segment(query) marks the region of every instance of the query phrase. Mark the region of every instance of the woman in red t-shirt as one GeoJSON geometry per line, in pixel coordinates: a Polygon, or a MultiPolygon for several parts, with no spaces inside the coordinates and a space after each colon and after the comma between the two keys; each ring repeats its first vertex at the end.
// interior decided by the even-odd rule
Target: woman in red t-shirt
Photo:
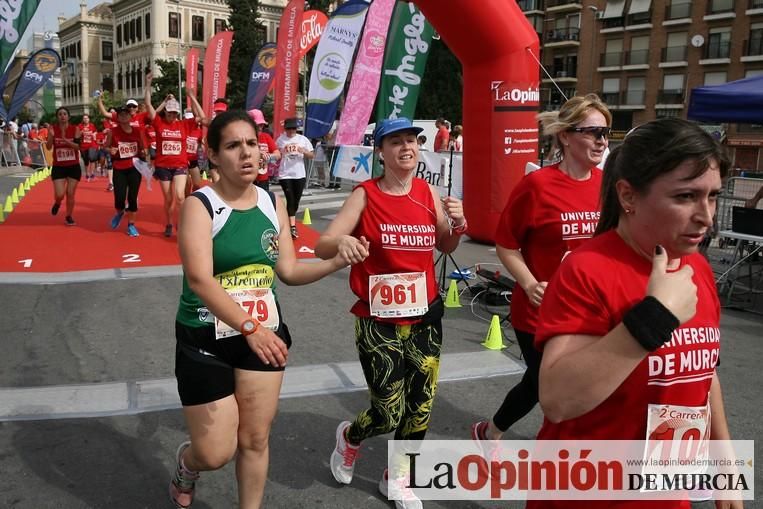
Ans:
{"type": "Polygon", "coordinates": [[[56,215],[65,196],[66,200],[66,210],[65,225],[72,226],[76,224],[73,218],[76,190],[81,177],[80,156],[79,152],[80,148],[79,141],[81,135],[78,127],[69,123],[70,113],[66,107],[59,107],[56,112],[58,122],[52,125],[48,133],[46,145],[48,149],[53,151],[52,179],[54,186],[54,203],[51,209],[51,214],[56,215]]]}
{"type": "Polygon", "coordinates": [[[129,109],[122,106],[118,111],[118,125],[109,132],[106,144],[109,148],[112,159],[114,192],[114,201],[116,213],[111,222],[111,228],[116,229],[127,209],[127,234],[132,237],[138,237],[139,233],[135,225],[135,219],[138,208],[138,195],[142,178],[140,172],[134,167],[133,158],[146,158],[145,139],[140,129],[131,125],[131,117],[129,109]]]}
{"type": "Polygon", "coordinates": [[[570,98],[557,112],[546,112],[538,116],[544,135],[552,137],[559,162],[533,172],[520,181],[510,196],[496,231],[496,248],[498,257],[517,283],[511,302],[511,321],[527,368],[520,382],[508,392],[493,418],[472,424],[472,437],[484,450],[496,446],[489,440],[499,440],[510,427],[533,409],[538,401],[538,372],[541,356],[533,345],[539,307],[547,284],[567,253],[592,236],[599,217],[599,195],[602,173],[598,166],[607,147],[611,115],[605,104],[595,94],[570,98]]]}
{"type": "MultiPolygon", "coordinates": [[[[717,199],[730,163],[719,143],[697,125],[677,118],[648,122],[627,135],[622,145],[614,149],[607,160],[601,194],[602,210],[595,237],[568,256],[549,284],[540,313],[535,345],[543,349],[540,377],[540,402],[546,418],[537,438],[547,440],[693,440],[698,450],[703,440],[729,440],[720,384],[715,370],[720,352],[720,305],[711,268],[698,248],[712,227],[717,199]]],[[[529,508],[595,507],[689,509],[688,494],[686,500],[655,500],[660,492],[642,495],[653,500],[605,501],[549,501],[528,503],[529,508]]],[[[717,507],[742,508],[741,502],[725,502],[717,507]]]]}
{"type": "Polygon", "coordinates": [[[95,178],[95,166],[97,158],[97,145],[95,137],[97,132],[97,128],[94,124],[90,122],[90,118],[88,114],[84,114],[81,122],[78,127],[82,136],[80,144],[81,155],[84,162],[86,173],[86,182],[95,178]]]}
{"type": "MultiPolygon", "coordinates": [[[[422,179],[414,177],[418,162],[417,135],[422,131],[406,118],[380,121],[374,136],[375,145],[384,166],[384,176],[366,181],[357,186],[315,247],[316,256],[327,259],[339,253],[351,264],[350,287],[358,299],[351,311],[356,317],[356,346],[371,398],[370,407],[355,418],[354,422],[342,421],[336,430],[336,446],[330,460],[330,468],[338,483],[351,483],[356,456],[362,440],[394,431],[396,440],[422,440],[427,430],[438,377],[441,345],[443,307],[434,273],[433,249],[449,254],[456,248],[467,227],[461,201],[451,196],[442,200],[435,189],[422,179]]],[[[386,495],[388,477],[385,469],[379,488],[386,495]]]]}
{"type": "Polygon", "coordinates": [[[268,165],[281,159],[280,151],[271,135],[264,131],[268,124],[261,110],[257,109],[251,109],[247,113],[257,126],[260,152],[260,165],[255,185],[261,187],[266,190],[269,190],[269,184],[268,165]]]}
{"type": "MultiPolygon", "coordinates": [[[[188,171],[187,142],[187,133],[189,129],[196,121],[189,122],[180,118],[181,110],[180,104],[171,93],[155,110],[151,102],[151,95],[152,73],[148,73],[146,77],[145,96],[145,102],[147,109],[147,120],[151,122],[156,132],[156,155],[154,159],[154,176],[159,180],[164,197],[165,223],[164,237],[172,236],[174,210],[181,206],[185,198],[188,171]],[[164,110],[164,115],[158,115],[164,110]]],[[[207,120],[200,105],[192,94],[186,94],[191,100],[194,111],[200,124],[207,125],[207,120]]]]}

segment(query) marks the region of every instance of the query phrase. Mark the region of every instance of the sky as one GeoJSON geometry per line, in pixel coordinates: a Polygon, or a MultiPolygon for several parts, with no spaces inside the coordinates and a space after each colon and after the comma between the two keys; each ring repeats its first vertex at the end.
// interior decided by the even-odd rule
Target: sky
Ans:
{"type": "MultiPolygon", "coordinates": [[[[21,48],[31,48],[31,37],[34,32],[38,32],[51,31],[56,32],[58,29],[58,22],[57,17],[61,14],[68,18],[78,14],[81,0],[42,0],[23,37],[21,48]]],[[[88,10],[99,4],[108,0],[87,0],[88,10]]]]}

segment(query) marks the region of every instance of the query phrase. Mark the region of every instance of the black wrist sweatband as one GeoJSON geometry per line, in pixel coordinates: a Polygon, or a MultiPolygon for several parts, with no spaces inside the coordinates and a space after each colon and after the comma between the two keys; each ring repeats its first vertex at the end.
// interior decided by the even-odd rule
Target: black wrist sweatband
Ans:
{"type": "Polygon", "coordinates": [[[667,308],[655,297],[647,296],[624,315],[622,323],[639,344],[649,351],[653,351],[669,341],[674,330],[679,326],[680,322],[671,311],[667,308]]]}

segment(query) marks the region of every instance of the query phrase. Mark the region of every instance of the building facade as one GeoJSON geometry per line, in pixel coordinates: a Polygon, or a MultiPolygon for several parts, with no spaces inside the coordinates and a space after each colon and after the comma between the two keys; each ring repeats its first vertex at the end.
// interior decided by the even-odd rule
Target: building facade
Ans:
{"type": "MultiPolygon", "coordinates": [[[[567,96],[595,92],[607,103],[613,114],[614,142],[632,127],[656,118],[671,117],[686,117],[691,88],[707,85],[716,85],[748,77],[763,75],[763,0],[594,0],[519,0],[519,5],[538,32],[542,47],[542,62],[549,75],[542,72],[541,96],[545,109],[557,109],[567,96]]],[[[716,126],[709,129],[721,133],[734,158],[734,165],[739,168],[763,170],[763,126],[737,124],[716,126]]]]}

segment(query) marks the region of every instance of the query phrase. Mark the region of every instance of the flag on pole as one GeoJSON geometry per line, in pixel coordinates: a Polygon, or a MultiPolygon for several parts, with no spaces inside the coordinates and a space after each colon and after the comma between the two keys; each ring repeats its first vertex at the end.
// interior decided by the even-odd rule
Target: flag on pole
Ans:
{"type": "Polygon", "coordinates": [[[299,59],[303,58],[311,48],[317,45],[328,21],[328,17],[323,12],[316,10],[310,10],[304,12],[301,28],[300,45],[300,52],[299,59]]]}
{"type": "Polygon", "coordinates": [[[202,106],[205,113],[211,120],[213,116],[212,106],[216,99],[225,97],[228,72],[228,68],[230,52],[234,32],[230,31],[221,31],[211,38],[205,52],[202,98],[203,99],[202,106]]]}
{"type": "Polygon", "coordinates": [[[276,139],[283,131],[283,121],[288,118],[296,117],[296,99],[298,83],[299,45],[300,32],[304,10],[304,0],[290,0],[283,12],[280,22],[277,44],[277,52],[276,61],[273,132],[276,139]]]}
{"type": "Polygon", "coordinates": [[[375,0],[370,6],[359,51],[354,64],[352,77],[342,113],[337,133],[336,144],[341,145],[361,145],[379,87],[379,82],[390,21],[396,0],[375,0]]]}
{"type": "Polygon", "coordinates": [[[46,48],[33,53],[25,65],[21,73],[9,105],[7,113],[9,118],[13,118],[20,112],[23,107],[34,95],[51,77],[61,65],[61,59],[58,53],[54,49],[46,48]]]}
{"type": "Polygon", "coordinates": [[[260,108],[271,85],[275,74],[276,58],[277,47],[275,43],[266,43],[260,50],[255,57],[250,72],[250,76],[246,101],[246,110],[256,109],[260,108]]]}
{"type": "Polygon", "coordinates": [[[309,138],[319,138],[327,134],[335,120],[339,99],[342,93],[357,44],[359,40],[369,5],[366,0],[351,0],[339,6],[330,19],[319,43],[310,78],[305,135],[309,138]]]}
{"type": "Polygon", "coordinates": [[[4,73],[23,34],[42,0],[0,0],[0,74],[4,73]]]}
{"type": "MultiPolygon", "coordinates": [[[[186,54],[186,87],[188,91],[193,97],[197,97],[198,77],[198,67],[200,55],[200,50],[197,48],[191,48],[186,54]]],[[[187,107],[192,108],[190,97],[187,97],[187,107]]]]}

